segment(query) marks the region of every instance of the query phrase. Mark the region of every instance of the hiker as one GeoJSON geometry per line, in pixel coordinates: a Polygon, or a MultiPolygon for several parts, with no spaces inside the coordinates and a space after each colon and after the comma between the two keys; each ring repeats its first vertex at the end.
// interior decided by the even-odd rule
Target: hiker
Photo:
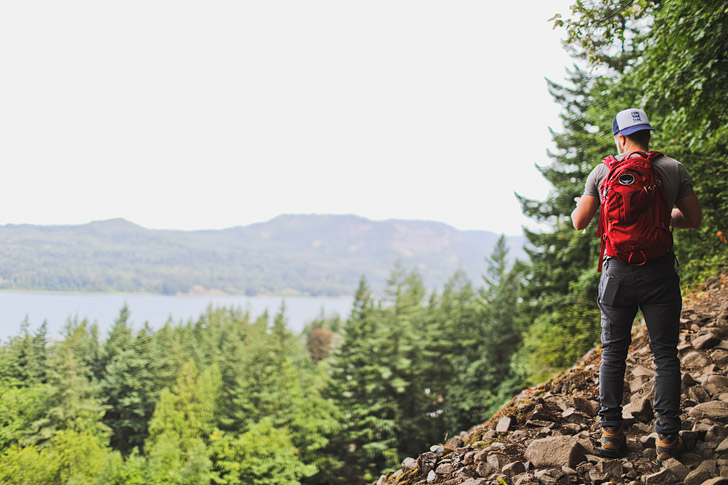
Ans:
{"type": "Polygon", "coordinates": [[[619,112],[614,118],[612,130],[619,155],[605,158],[588,176],[583,197],[576,197],[577,205],[571,216],[575,229],[583,230],[602,205],[598,233],[602,240],[599,268],[603,270],[599,283],[598,302],[601,312],[601,338],[603,349],[599,378],[601,442],[601,455],[618,458],[627,447],[622,426],[622,404],[626,358],[631,340],[631,328],[637,312],[641,308],[647,326],[656,369],[654,407],[658,415],[654,429],[658,433],[657,454],[658,463],[676,456],[682,447],[680,413],[681,377],[677,347],[679,338],[679,322],[682,302],[672,243],[672,228],[698,228],[701,222],[701,210],[688,173],[680,162],[657,152],[648,152],[652,128],[643,109],[630,108],[619,112]]]}

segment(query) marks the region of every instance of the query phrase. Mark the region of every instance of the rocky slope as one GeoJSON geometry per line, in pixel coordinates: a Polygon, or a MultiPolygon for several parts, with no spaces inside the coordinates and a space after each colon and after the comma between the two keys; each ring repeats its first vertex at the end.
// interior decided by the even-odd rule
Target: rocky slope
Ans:
{"type": "Polygon", "coordinates": [[[654,371],[645,323],[635,324],[625,379],[624,412],[628,450],[623,459],[606,459],[598,456],[600,430],[597,421],[600,348],[593,349],[573,367],[540,386],[523,391],[488,421],[414,458],[405,458],[400,469],[381,476],[376,485],[415,485],[438,484],[461,485],[612,484],[728,484],[728,294],[728,274],[711,280],[699,291],[685,301],[681,322],[680,353],[683,374],[682,383],[683,429],[681,433],[686,447],[677,459],[671,459],[661,466],[656,464],[653,402],[654,386],[654,371]]]}

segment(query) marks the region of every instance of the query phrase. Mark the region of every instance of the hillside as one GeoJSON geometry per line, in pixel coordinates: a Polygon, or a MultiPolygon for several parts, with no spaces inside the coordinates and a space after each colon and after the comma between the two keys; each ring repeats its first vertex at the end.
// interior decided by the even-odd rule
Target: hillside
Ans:
{"type": "Polygon", "coordinates": [[[681,321],[680,354],[683,373],[682,414],[685,449],[678,459],[669,460],[661,469],[656,462],[653,406],[654,373],[645,324],[635,325],[627,366],[625,393],[625,419],[628,448],[626,456],[619,460],[605,459],[595,455],[601,433],[597,423],[599,348],[592,349],[571,369],[534,388],[523,391],[488,421],[414,458],[405,458],[400,469],[381,477],[376,485],[412,485],[437,484],[486,485],[493,484],[520,485],[581,483],[588,484],[682,484],[690,485],[728,483],[728,378],[726,371],[728,355],[728,276],[710,280],[698,293],[686,299],[681,321]]]}
{"type": "MultiPolygon", "coordinates": [[[[440,287],[457,269],[464,269],[470,279],[478,282],[485,269],[484,258],[490,254],[498,238],[497,234],[485,231],[460,231],[445,224],[426,221],[391,220],[378,222],[355,216],[316,215],[284,215],[267,222],[221,230],[185,231],[147,229],[121,219],[94,222],[76,226],[0,225],[0,289],[146,292],[168,294],[209,292],[250,295],[271,293],[336,296],[353,294],[359,279],[365,274],[373,289],[380,292],[395,263],[420,271],[428,288],[440,287]]],[[[507,239],[513,256],[523,257],[523,237],[512,237],[507,239]]]]}

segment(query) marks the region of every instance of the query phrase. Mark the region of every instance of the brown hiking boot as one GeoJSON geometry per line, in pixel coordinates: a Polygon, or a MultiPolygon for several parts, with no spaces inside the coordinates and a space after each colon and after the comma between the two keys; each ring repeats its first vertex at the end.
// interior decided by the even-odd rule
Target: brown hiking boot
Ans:
{"type": "Polygon", "coordinates": [[[621,425],[618,427],[602,427],[602,433],[600,453],[603,456],[611,458],[620,458],[626,447],[626,439],[621,425]]]}
{"type": "Polygon", "coordinates": [[[658,465],[671,458],[675,458],[680,452],[682,448],[682,440],[677,433],[666,435],[658,434],[658,439],[656,447],[658,465]]]}

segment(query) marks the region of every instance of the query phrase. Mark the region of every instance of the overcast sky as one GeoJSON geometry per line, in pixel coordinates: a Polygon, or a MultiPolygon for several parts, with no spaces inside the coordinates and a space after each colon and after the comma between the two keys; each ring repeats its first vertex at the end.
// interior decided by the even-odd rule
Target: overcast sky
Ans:
{"type": "Polygon", "coordinates": [[[351,213],[377,220],[394,218],[438,220],[460,228],[519,234],[525,222],[513,192],[542,199],[549,187],[533,165],[548,163],[549,127],[559,129],[558,108],[548,93],[545,78],[561,80],[570,61],[548,19],[557,11],[565,15],[569,1],[510,2],[401,0],[117,1],[30,1],[3,2],[0,6],[0,161],[3,173],[0,194],[0,223],[71,224],[121,217],[148,228],[213,229],[264,221],[284,213],[351,213]]]}

